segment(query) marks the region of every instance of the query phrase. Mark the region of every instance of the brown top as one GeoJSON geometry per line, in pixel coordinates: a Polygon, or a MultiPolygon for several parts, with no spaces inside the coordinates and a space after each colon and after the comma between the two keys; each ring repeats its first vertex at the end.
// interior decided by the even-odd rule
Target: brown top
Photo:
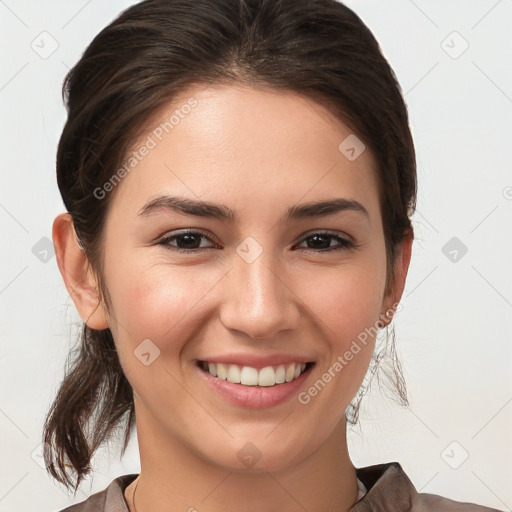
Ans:
{"type": "MultiPolygon", "coordinates": [[[[356,469],[357,476],[363,483],[367,489],[367,493],[353,506],[350,512],[484,512],[500,512],[499,509],[490,508],[474,504],[455,501],[437,495],[418,493],[410,480],[397,461],[383,464],[369,466],[356,469]]],[[[137,478],[138,474],[127,474],[115,478],[106,489],[92,495],[86,500],[61,510],[60,512],[130,512],[124,496],[124,489],[137,478]]]]}

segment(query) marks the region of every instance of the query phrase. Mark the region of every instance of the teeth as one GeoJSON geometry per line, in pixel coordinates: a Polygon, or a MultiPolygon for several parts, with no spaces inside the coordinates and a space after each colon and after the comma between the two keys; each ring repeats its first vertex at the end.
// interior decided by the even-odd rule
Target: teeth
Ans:
{"type": "Polygon", "coordinates": [[[213,363],[207,363],[208,372],[213,376],[222,380],[226,380],[232,383],[236,383],[249,386],[258,386],[267,387],[286,382],[290,382],[298,377],[305,369],[306,363],[292,363],[289,365],[280,365],[276,368],[269,366],[263,368],[259,371],[255,368],[247,366],[240,367],[240,366],[231,364],[213,363]]]}
{"type": "Polygon", "coordinates": [[[216,377],[217,375],[217,370],[216,365],[212,364],[213,363],[208,363],[208,368],[209,372],[211,375],[216,377]]]}
{"type": "MultiPolygon", "coordinates": [[[[258,370],[252,367],[244,366],[240,373],[241,378],[240,383],[244,385],[258,385],[258,370]]],[[[235,364],[230,366],[236,366],[235,364]]]]}
{"type": "Polygon", "coordinates": [[[280,384],[285,382],[285,376],[286,372],[284,366],[282,365],[280,365],[275,372],[275,380],[276,384],[280,384]]]}
{"type": "Polygon", "coordinates": [[[230,365],[227,370],[227,379],[229,382],[236,383],[240,383],[241,381],[241,373],[239,367],[236,365],[230,365]]]}
{"type": "Polygon", "coordinates": [[[227,371],[225,365],[219,364],[217,366],[217,376],[219,379],[226,380],[227,378],[227,371]]]}
{"type": "Polygon", "coordinates": [[[276,384],[276,377],[275,372],[272,366],[262,368],[259,372],[258,381],[258,386],[272,386],[276,384]]]}

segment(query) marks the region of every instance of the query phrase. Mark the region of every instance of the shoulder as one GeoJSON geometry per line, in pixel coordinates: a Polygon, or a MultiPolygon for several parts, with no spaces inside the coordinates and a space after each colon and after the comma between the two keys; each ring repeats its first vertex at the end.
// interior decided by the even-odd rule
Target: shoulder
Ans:
{"type": "Polygon", "coordinates": [[[418,512],[429,511],[464,512],[499,512],[497,509],[466,502],[462,502],[456,501],[436,495],[421,493],[413,504],[414,506],[413,510],[418,512]]]}
{"type": "Polygon", "coordinates": [[[59,511],[60,512],[129,512],[124,496],[124,491],[129,484],[139,475],[137,474],[127,474],[116,478],[103,490],[91,495],[84,501],[77,503],[59,511]]]}
{"type": "Polygon", "coordinates": [[[350,511],[357,512],[368,512],[390,510],[397,512],[403,511],[420,512],[501,512],[497,509],[490,508],[470,503],[460,502],[432,494],[418,493],[413,484],[398,462],[390,462],[385,464],[373,465],[356,469],[357,475],[367,489],[366,493],[354,506],[350,511]]]}

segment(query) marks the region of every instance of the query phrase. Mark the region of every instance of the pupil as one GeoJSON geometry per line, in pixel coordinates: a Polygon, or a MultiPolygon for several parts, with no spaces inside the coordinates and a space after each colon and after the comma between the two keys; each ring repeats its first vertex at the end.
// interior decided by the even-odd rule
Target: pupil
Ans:
{"type": "MultiPolygon", "coordinates": [[[[329,246],[328,241],[328,237],[324,235],[313,235],[312,240],[314,241],[318,241],[318,240],[322,241],[327,242],[327,245],[324,243],[322,248],[325,248],[329,246]]],[[[314,248],[318,248],[318,246],[316,247],[312,247],[314,248]]]]}
{"type": "Polygon", "coordinates": [[[185,240],[185,248],[194,248],[195,245],[197,245],[197,238],[195,235],[185,234],[180,237],[182,241],[185,240]]]}

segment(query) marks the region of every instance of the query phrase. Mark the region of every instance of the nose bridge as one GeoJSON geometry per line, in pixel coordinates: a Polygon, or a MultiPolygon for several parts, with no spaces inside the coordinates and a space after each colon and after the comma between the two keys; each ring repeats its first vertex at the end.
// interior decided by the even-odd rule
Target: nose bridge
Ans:
{"type": "Polygon", "coordinates": [[[270,338],[282,330],[295,328],[298,320],[298,311],[293,299],[294,295],[282,278],[283,274],[279,267],[279,262],[270,249],[263,250],[262,246],[257,246],[250,239],[246,244],[242,243],[237,249],[237,253],[234,257],[232,270],[229,274],[229,288],[221,314],[221,321],[226,328],[242,331],[252,338],[270,338]]]}

